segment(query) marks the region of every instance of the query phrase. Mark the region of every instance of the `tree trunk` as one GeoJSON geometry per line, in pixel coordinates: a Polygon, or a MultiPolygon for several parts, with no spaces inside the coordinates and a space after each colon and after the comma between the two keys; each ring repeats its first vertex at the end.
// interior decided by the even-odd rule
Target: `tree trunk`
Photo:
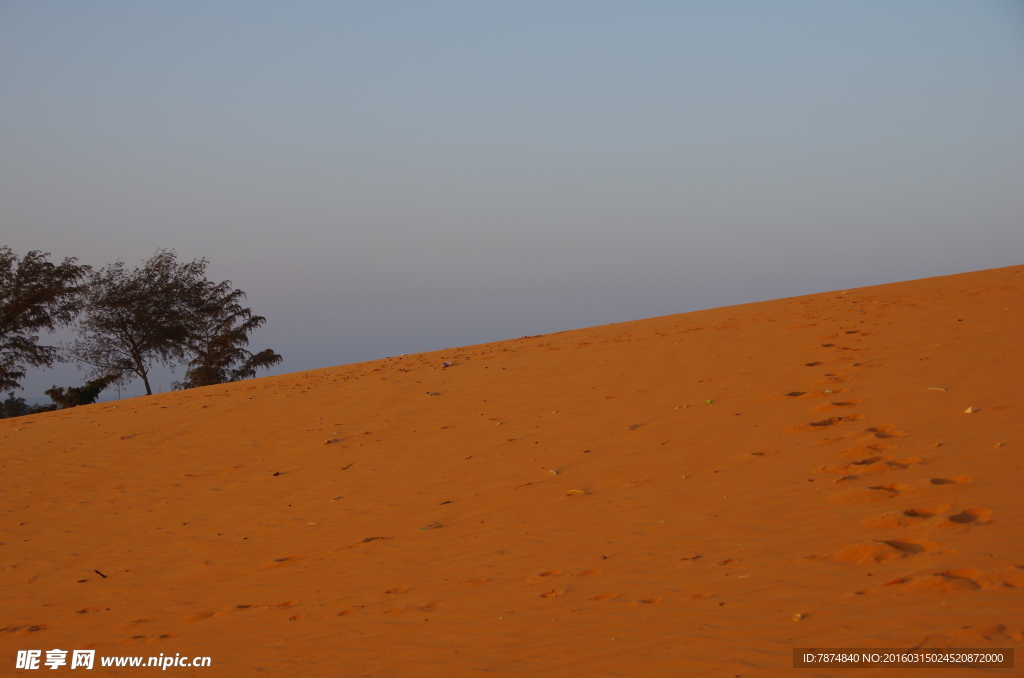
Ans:
{"type": "Polygon", "coordinates": [[[132,351],[132,359],[136,366],[135,370],[138,375],[143,379],[147,395],[152,395],[152,392],[150,384],[148,380],[147,372],[141,359],[136,353],[135,351],[132,351]]]}

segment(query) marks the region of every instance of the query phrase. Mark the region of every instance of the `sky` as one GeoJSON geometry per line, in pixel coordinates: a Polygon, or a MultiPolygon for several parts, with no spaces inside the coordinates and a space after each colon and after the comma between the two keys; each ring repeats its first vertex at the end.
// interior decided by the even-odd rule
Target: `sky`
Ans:
{"type": "MultiPolygon", "coordinates": [[[[136,266],[159,248],[173,248],[183,260],[208,257],[210,278],[231,280],[267,324],[252,337],[252,349],[271,347],[284,356],[281,373],[735,304],[1024,263],[1024,2],[993,1],[558,2],[554,0],[502,2],[73,2],[0,0],[0,244],[101,266],[119,259],[136,266]]],[[[72,364],[31,372],[20,395],[43,403],[43,389],[85,380],[72,364]]],[[[154,386],[167,391],[175,375],[157,369],[154,386]]],[[[107,398],[144,393],[139,381],[107,398]]]]}

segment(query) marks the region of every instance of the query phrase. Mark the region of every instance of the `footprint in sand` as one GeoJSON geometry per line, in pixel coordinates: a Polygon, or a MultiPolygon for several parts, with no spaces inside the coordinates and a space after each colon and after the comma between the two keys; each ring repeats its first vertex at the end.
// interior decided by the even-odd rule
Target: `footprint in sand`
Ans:
{"type": "MultiPolygon", "coordinates": [[[[833,437],[826,438],[815,441],[815,445],[824,446],[835,444],[856,435],[856,433],[851,432],[833,437]]],[[[794,430],[786,432],[799,432],[794,430]]]]}
{"type": "Polygon", "coordinates": [[[984,575],[982,571],[971,569],[961,569],[938,572],[929,576],[904,580],[902,579],[887,583],[887,585],[902,584],[899,589],[906,592],[947,594],[978,590],[982,588],[989,588],[993,583],[983,580],[979,581],[984,575]]]}
{"type": "Polygon", "coordinates": [[[339,611],[335,616],[347,616],[363,610],[366,607],[362,605],[355,605],[353,607],[339,611]]]}
{"type": "Polygon", "coordinates": [[[1024,588],[1024,566],[1017,565],[1019,566],[1013,566],[1003,573],[1002,576],[1003,581],[1006,586],[1014,588],[1024,588]]]}
{"type": "Polygon", "coordinates": [[[846,449],[837,453],[837,456],[844,458],[867,457],[872,456],[896,446],[886,443],[877,443],[869,446],[860,446],[846,449]]]}
{"type": "MultiPolygon", "coordinates": [[[[394,537],[388,536],[375,536],[373,537],[366,537],[361,540],[348,545],[337,548],[332,551],[332,553],[347,549],[356,548],[375,541],[392,539],[394,537]]],[[[422,530],[429,529],[433,529],[436,527],[441,527],[440,524],[435,523],[425,528],[416,528],[422,530]]],[[[293,560],[304,557],[306,556],[302,556],[300,557],[292,557],[293,560]]]]}
{"type": "Polygon", "coordinates": [[[815,473],[824,473],[851,476],[866,474],[879,474],[903,470],[921,461],[921,457],[912,457],[904,459],[896,460],[889,456],[878,455],[848,463],[828,465],[811,469],[815,473]]]}
{"type": "Polygon", "coordinates": [[[167,634],[155,635],[139,635],[130,637],[120,641],[120,644],[151,643],[169,639],[176,638],[178,634],[172,633],[165,633],[167,634]]]}
{"type": "Polygon", "coordinates": [[[308,556],[289,556],[287,557],[279,558],[269,562],[263,563],[260,567],[264,569],[269,569],[281,567],[298,560],[308,558],[308,556]]]}
{"type": "Polygon", "coordinates": [[[851,377],[849,376],[837,374],[826,374],[824,378],[811,383],[809,387],[828,386],[849,381],[851,377]]]}
{"type": "Polygon", "coordinates": [[[957,477],[939,478],[933,478],[929,480],[929,483],[933,485],[944,485],[963,484],[972,482],[972,478],[964,476],[955,476],[957,477]]]}
{"type": "Polygon", "coordinates": [[[905,484],[886,484],[850,490],[833,494],[829,497],[829,502],[837,504],[854,504],[888,500],[896,497],[905,492],[913,490],[913,486],[905,484]]]}
{"type": "Polygon", "coordinates": [[[908,539],[904,540],[880,540],[879,543],[885,544],[906,554],[916,554],[934,551],[937,547],[937,543],[924,539],[908,539]]]}
{"type": "Polygon", "coordinates": [[[940,648],[969,646],[974,647],[1008,647],[1015,643],[1024,642],[1024,633],[1008,630],[1004,624],[984,624],[980,625],[966,626],[957,628],[944,635],[929,635],[914,643],[914,647],[940,648]]]}
{"type": "Polygon", "coordinates": [[[903,511],[904,515],[907,516],[916,518],[927,519],[950,509],[950,504],[933,507],[923,508],[910,508],[903,511]]]}
{"type": "Polygon", "coordinates": [[[876,564],[906,557],[912,554],[934,549],[934,543],[923,540],[919,543],[904,541],[877,541],[870,543],[851,545],[840,550],[831,557],[834,562],[842,564],[876,564]]]}
{"type": "Polygon", "coordinates": [[[900,512],[888,513],[867,518],[860,522],[866,527],[877,529],[893,529],[912,526],[932,518],[948,510],[951,506],[947,504],[928,508],[909,508],[900,512]]]}
{"type": "Polygon", "coordinates": [[[863,419],[866,416],[862,414],[852,414],[850,415],[832,417],[803,425],[792,426],[786,429],[786,433],[796,433],[815,430],[836,425],[848,421],[863,419]]]}
{"type": "Polygon", "coordinates": [[[821,412],[839,408],[852,407],[862,402],[862,399],[850,399],[852,400],[838,401],[830,401],[811,408],[811,411],[816,412],[821,412]]]}
{"type": "Polygon", "coordinates": [[[823,427],[832,426],[847,421],[859,420],[864,418],[864,414],[855,414],[851,415],[831,417],[820,421],[808,423],[808,425],[812,427],[823,427]]]}
{"type": "Polygon", "coordinates": [[[985,625],[981,625],[961,627],[951,632],[952,637],[963,638],[982,639],[988,641],[989,643],[1006,645],[1008,643],[1002,642],[1002,638],[1006,638],[1011,639],[1019,643],[1024,641],[1024,633],[1008,631],[1004,624],[989,624],[985,625]]]}
{"type": "Polygon", "coordinates": [[[897,431],[895,425],[883,425],[881,426],[873,427],[866,429],[865,433],[870,437],[880,439],[884,439],[904,437],[908,435],[908,433],[904,431],[897,431]]]}
{"type": "Polygon", "coordinates": [[[48,624],[44,623],[43,623],[24,626],[18,626],[0,627],[0,633],[12,633],[16,636],[22,637],[32,635],[32,634],[48,630],[49,628],[48,624]]]}
{"type": "Polygon", "coordinates": [[[848,389],[835,389],[826,391],[819,390],[807,391],[792,391],[779,395],[767,396],[761,399],[761,402],[769,402],[784,401],[796,399],[818,399],[830,397],[835,397],[840,393],[846,392],[848,389]]]}
{"type": "Polygon", "coordinates": [[[564,572],[561,570],[549,570],[551,571],[546,571],[539,574],[538,576],[543,577],[549,577],[558,576],[564,572]]]}
{"type": "Polygon", "coordinates": [[[984,525],[992,521],[993,510],[982,507],[973,507],[948,516],[940,522],[936,523],[936,528],[948,531],[964,532],[976,526],[984,525]]]}
{"type": "Polygon", "coordinates": [[[947,518],[951,522],[956,524],[965,525],[976,524],[981,525],[990,523],[994,512],[990,509],[982,507],[977,507],[964,510],[947,518]]]}

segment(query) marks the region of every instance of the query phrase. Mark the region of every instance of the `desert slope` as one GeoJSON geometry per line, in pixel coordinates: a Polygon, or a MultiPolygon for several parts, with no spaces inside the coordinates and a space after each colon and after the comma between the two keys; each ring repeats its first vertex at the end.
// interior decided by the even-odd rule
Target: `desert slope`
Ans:
{"type": "MultiPolygon", "coordinates": [[[[1024,401],[1021,338],[1024,334],[1024,266],[716,309],[363,363],[0,421],[0,563],[0,667],[14,675],[17,649],[95,648],[100,655],[207,655],[211,669],[171,668],[170,673],[201,676],[790,676],[792,647],[1024,647],[1024,401]]],[[[806,676],[849,675],[851,670],[803,669],[806,676]]],[[[98,673],[129,676],[139,670],[96,667],[98,673]]],[[[943,669],[943,676],[974,675],[977,669],[943,669]]],[[[891,675],[891,671],[853,669],[859,675],[891,675]]]]}

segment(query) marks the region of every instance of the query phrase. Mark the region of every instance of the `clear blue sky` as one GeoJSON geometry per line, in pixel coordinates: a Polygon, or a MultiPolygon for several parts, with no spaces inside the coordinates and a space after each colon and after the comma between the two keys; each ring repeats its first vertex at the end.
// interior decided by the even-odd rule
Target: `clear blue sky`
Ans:
{"type": "MultiPolygon", "coordinates": [[[[253,349],[272,347],[286,356],[281,372],[812,292],[1024,263],[1024,6],[1019,2],[783,2],[251,2],[41,2],[0,2],[0,241],[19,253],[36,248],[99,266],[118,258],[137,264],[159,247],[175,248],[183,258],[211,257],[211,276],[234,281],[268,323],[254,338],[253,349]]],[[[81,381],[73,367],[31,374],[24,396],[41,401],[44,387],[81,381]]]]}

